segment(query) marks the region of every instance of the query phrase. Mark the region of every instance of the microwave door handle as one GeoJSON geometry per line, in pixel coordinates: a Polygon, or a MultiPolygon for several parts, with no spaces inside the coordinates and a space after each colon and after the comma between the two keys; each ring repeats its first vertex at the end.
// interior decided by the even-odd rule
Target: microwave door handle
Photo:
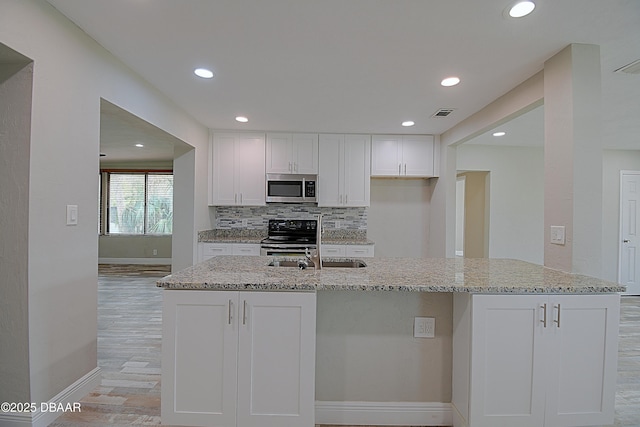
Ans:
{"type": "Polygon", "coordinates": [[[302,192],[301,190],[302,196],[302,200],[305,201],[306,195],[306,180],[303,176],[302,181],[302,192]]]}

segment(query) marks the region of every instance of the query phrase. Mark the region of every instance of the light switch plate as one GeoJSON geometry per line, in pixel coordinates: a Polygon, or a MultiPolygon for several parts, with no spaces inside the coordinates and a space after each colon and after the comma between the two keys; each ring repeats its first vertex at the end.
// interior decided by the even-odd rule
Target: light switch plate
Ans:
{"type": "Polygon", "coordinates": [[[563,245],[565,244],[565,227],[563,226],[551,226],[550,229],[550,243],[554,244],[563,245]]]}
{"type": "Polygon", "coordinates": [[[68,205],[66,206],[67,212],[67,217],[66,215],[67,220],[66,224],[69,225],[77,225],[78,223],[78,206],[76,205],[68,205]]]}

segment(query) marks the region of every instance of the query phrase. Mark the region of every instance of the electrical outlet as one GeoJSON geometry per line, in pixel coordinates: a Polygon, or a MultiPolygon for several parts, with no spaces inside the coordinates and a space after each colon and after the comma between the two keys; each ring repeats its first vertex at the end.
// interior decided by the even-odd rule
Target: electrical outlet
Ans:
{"type": "Polygon", "coordinates": [[[157,249],[153,249],[153,255],[156,256],[157,256],[157,249]]]}
{"type": "Polygon", "coordinates": [[[563,226],[550,226],[550,244],[564,245],[565,243],[565,227],[563,226]]]}
{"type": "Polygon", "coordinates": [[[435,318],[431,317],[414,317],[414,337],[419,338],[435,338],[435,318]]]}
{"type": "Polygon", "coordinates": [[[246,219],[242,219],[242,225],[243,227],[247,227],[248,223],[248,220],[246,219]]]}

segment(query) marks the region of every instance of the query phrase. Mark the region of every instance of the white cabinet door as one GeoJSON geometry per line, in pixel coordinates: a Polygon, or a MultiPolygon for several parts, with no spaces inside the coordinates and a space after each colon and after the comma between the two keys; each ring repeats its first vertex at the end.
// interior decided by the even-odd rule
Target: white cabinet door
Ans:
{"type": "Polygon", "coordinates": [[[435,151],[434,138],[430,135],[374,135],[372,138],[371,175],[381,177],[418,177],[422,178],[435,176],[434,161],[435,151]]]}
{"type": "Polygon", "coordinates": [[[165,290],[163,294],[163,323],[161,412],[162,424],[169,424],[201,426],[236,426],[237,364],[237,349],[238,337],[237,322],[232,318],[237,307],[238,292],[228,292],[165,290]]]}
{"type": "Polygon", "coordinates": [[[402,162],[402,137],[397,135],[374,135],[372,138],[372,157],[371,174],[374,176],[399,176],[401,172],[402,162]]]}
{"type": "Polygon", "coordinates": [[[304,293],[242,292],[241,297],[243,312],[240,321],[238,379],[238,426],[247,427],[314,427],[315,392],[315,293],[304,293]]]}
{"type": "Polygon", "coordinates": [[[344,135],[332,134],[321,134],[319,145],[319,164],[318,187],[318,206],[342,206],[344,173],[344,159],[343,155],[344,145],[344,135]]]}
{"type": "Polygon", "coordinates": [[[237,156],[237,134],[214,134],[210,147],[210,196],[209,205],[235,205],[237,201],[237,191],[235,181],[236,169],[235,160],[237,156]]]}
{"type": "Polygon", "coordinates": [[[267,134],[266,151],[266,172],[271,173],[288,174],[293,173],[293,167],[291,155],[292,147],[292,134],[275,134],[271,133],[267,134]]]}
{"type": "Polygon", "coordinates": [[[604,425],[613,423],[617,361],[619,306],[619,295],[614,294],[598,295],[473,295],[469,297],[454,296],[454,321],[457,329],[454,333],[454,379],[453,404],[467,421],[455,424],[476,427],[558,427],[604,425]],[[469,352],[468,364],[464,357],[463,352],[469,352]],[[470,340],[464,337],[468,329],[470,340]],[[465,342],[470,342],[470,348],[465,348],[465,342]]]}
{"type": "Polygon", "coordinates": [[[351,135],[321,134],[319,146],[319,195],[318,206],[370,206],[370,157],[371,144],[369,135],[351,135]]]}
{"type": "Polygon", "coordinates": [[[371,144],[369,135],[346,135],[344,146],[344,206],[362,206],[366,207],[370,205],[370,178],[371,144]]]}
{"type": "Polygon", "coordinates": [[[547,300],[547,296],[509,296],[473,295],[472,340],[471,344],[472,354],[470,387],[470,427],[540,427],[544,425],[546,372],[544,363],[545,351],[543,337],[544,328],[541,322],[541,307],[547,300]]]}
{"type": "Polygon", "coordinates": [[[566,296],[562,295],[550,298],[549,314],[552,318],[550,326],[551,358],[547,404],[547,426],[562,427],[585,425],[608,425],[614,421],[614,401],[617,371],[619,295],[600,295],[566,296]]]}
{"type": "Polygon", "coordinates": [[[163,295],[163,326],[161,412],[163,424],[224,427],[313,427],[315,404],[315,335],[316,293],[286,292],[257,292],[174,290],[164,290],[163,295]]]}
{"type": "Polygon", "coordinates": [[[293,134],[292,139],[292,154],[294,169],[294,173],[299,174],[318,174],[318,134],[293,134]]]}
{"type": "Polygon", "coordinates": [[[239,203],[237,204],[252,206],[260,206],[266,204],[265,150],[264,134],[255,134],[253,135],[241,135],[238,143],[239,145],[236,172],[236,178],[238,183],[239,203]]]}
{"type": "Polygon", "coordinates": [[[433,136],[427,135],[408,135],[403,137],[402,152],[403,176],[410,177],[429,177],[434,176],[434,140],[433,136]]]}
{"type": "Polygon", "coordinates": [[[210,163],[210,197],[209,204],[218,206],[227,205],[245,205],[256,206],[265,205],[265,139],[264,134],[254,133],[230,133],[226,134],[214,134],[211,143],[210,150],[211,156],[210,163]]]}
{"type": "Polygon", "coordinates": [[[271,133],[267,135],[266,152],[266,173],[292,174],[318,174],[318,134],[312,134],[271,133]]]}

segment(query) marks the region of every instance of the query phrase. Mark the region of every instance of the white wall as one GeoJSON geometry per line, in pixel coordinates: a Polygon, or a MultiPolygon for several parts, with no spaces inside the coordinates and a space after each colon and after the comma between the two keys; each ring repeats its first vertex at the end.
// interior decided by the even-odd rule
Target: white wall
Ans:
{"type": "Polygon", "coordinates": [[[462,171],[490,171],[489,258],[512,258],[542,264],[544,259],[544,241],[543,237],[544,217],[544,178],[543,149],[532,147],[504,147],[464,144],[457,147],[457,170],[462,171]]]}
{"type": "Polygon", "coordinates": [[[429,237],[429,212],[432,189],[430,181],[423,179],[376,179],[371,180],[370,208],[368,214],[368,220],[367,237],[375,242],[375,253],[377,257],[409,257],[416,258],[427,257],[429,237]]]}
{"type": "Polygon", "coordinates": [[[28,251],[30,395],[26,401],[45,402],[96,367],[97,305],[97,188],[95,176],[99,168],[99,122],[101,97],[119,106],[195,147],[202,154],[195,157],[206,159],[195,165],[195,182],[193,191],[194,209],[185,209],[186,221],[177,220],[175,233],[190,234],[189,250],[192,254],[195,243],[195,229],[180,228],[182,223],[191,223],[194,227],[205,229],[211,226],[206,205],[208,132],[206,128],[187,115],[145,81],[117,60],[46,2],[37,0],[3,0],[0,4],[0,42],[34,60],[34,69],[29,188],[29,230],[28,251]],[[79,205],[79,222],[78,226],[65,226],[66,204],[79,205]]]}
{"type": "Polygon", "coordinates": [[[603,227],[602,264],[603,265],[602,278],[614,282],[618,281],[619,238],[620,216],[620,170],[640,170],[640,150],[603,150],[603,227]]]}

